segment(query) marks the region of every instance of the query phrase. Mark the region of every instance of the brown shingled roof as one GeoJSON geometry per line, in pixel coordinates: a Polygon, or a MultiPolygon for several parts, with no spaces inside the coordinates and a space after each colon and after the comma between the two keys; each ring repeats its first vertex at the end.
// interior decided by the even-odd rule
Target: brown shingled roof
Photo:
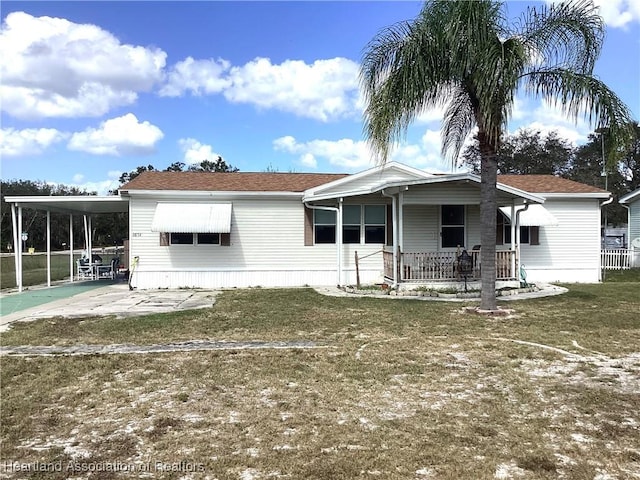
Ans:
{"type": "Polygon", "coordinates": [[[532,193],[607,193],[606,191],[599,188],[552,175],[498,175],[498,182],[519,189],[532,193]]]}
{"type": "Polygon", "coordinates": [[[248,191],[271,192],[301,192],[311,188],[343,178],[349,175],[345,174],[295,173],[281,173],[263,172],[259,173],[247,172],[162,172],[153,171],[142,173],[120,188],[120,190],[167,190],[190,191],[248,191]]]}
{"type": "MultiPolygon", "coordinates": [[[[227,173],[221,172],[164,172],[152,171],[142,173],[119,189],[122,190],[166,190],[191,191],[299,192],[349,176],[348,174],[304,173],[240,172],[227,173]]],[[[498,175],[498,182],[532,193],[607,193],[604,190],[574,181],[550,175],[498,175]]]]}

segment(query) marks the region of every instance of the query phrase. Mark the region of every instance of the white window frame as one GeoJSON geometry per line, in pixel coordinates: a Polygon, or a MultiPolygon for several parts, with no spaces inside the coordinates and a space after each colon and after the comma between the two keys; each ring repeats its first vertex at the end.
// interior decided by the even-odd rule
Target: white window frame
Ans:
{"type": "MultiPolygon", "coordinates": [[[[343,244],[350,245],[385,245],[386,243],[388,225],[387,224],[387,204],[374,204],[345,204],[344,207],[351,206],[355,206],[360,207],[360,220],[358,225],[359,229],[359,242],[344,243],[344,226],[355,226],[355,223],[344,223],[344,213],[343,215],[342,232],[343,244]],[[384,218],[384,223],[366,223],[366,216],[365,212],[367,207],[382,207],[384,218]],[[382,242],[366,242],[366,226],[375,227],[384,227],[384,237],[382,242]]],[[[317,223],[317,214],[318,210],[314,210],[313,223],[313,237],[314,245],[329,244],[335,244],[335,236],[333,242],[324,242],[318,243],[316,240],[316,226],[334,226],[337,230],[337,223],[317,223]]]]}

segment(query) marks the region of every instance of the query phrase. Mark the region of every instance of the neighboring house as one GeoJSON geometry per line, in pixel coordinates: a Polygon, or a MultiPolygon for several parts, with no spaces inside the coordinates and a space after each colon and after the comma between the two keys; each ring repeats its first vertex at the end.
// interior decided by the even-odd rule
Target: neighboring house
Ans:
{"type": "MultiPolygon", "coordinates": [[[[393,162],[355,174],[144,172],[120,189],[120,196],[129,201],[130,230],[129,257],[138,257],[131,285],[143,289],[149,288],[281,286],[355,284],[357,253],[359,279],[364,283],[383,282],[403,285],[457,283],[462,279],[459,257],[465,248],[471,256],[470,269],[462,272],[472,280],[480,276],[480,177],[469,173],[435,175],[393,162]]],[[[522,176],[504,175],[498,178],[498,199],[497,266],[499,285],[518,285],[521,264],[525,265],[528,281],[598,282],[600,277],[600,204],[611,196],[607,191],[557,177],[541,175],[522,176]]]]}
{"type": "Polygon", "coordinates": [[[620,198],[619,203],[628,209],[628,242],[629,248],[633,250],[631,265],[633,267],[640,267],[640,188],[620,198]]]}

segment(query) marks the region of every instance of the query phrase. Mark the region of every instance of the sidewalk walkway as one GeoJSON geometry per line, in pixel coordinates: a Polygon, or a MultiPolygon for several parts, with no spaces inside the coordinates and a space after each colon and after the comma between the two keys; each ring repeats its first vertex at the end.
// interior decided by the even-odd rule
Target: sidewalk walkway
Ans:
{"type": "MultiPolygon", "coordinates": [[[[41,295],[34,298],[45,299],[41,302],[28,305],[27,299],[22,303],[23,309],[16,308],[12,313],[0,316],[0,332],[6,331],[11,323],[19,321],[30,321],[42,318],[48,318],[60,316],[69,318],[103,316],[114,315],[118,317],[124,317],[210,307],[215,303],[215,298],[219,292],[214,290],[152,290],[130,291],[126,283],[120,283],[107,285],[97,282],[86,282],[98,285],[93,288],[74,290],[57,290],[65,287],[56,287],[49,289],[43,289],[41,295]],[[66,296],[56,297],[66,292],[66,296]]],[[[6,298],[19,305],[22,300],[10,298],[23,295],[30,292],[25,292],[18,294],[10,294],[0,298],[3,306],[6,298]]]]}
{"type": "Polygon", "coordinates": [[[28,309],[57,300],[68,298],[78,294],[97,289],[113,283],[111,281],[88,281],[70,283],[49,287],[30,287],[19,294],[17,291],[0,295],[0,316],[4,317],[22,310],[28,309]]]}
{"type": "MultiPolygon", "coordinates": [[[[456,298],[402,295],[397,296],[379,293],[368,293],[364,294],[347,292],[342,289],[335,286],[329,287],[315,287],[315,290],[322,295],[340,297],[357,297],[382,298],[396,300],[440,301],[441,302],[480,302],[479,293],[478,297],[456,298]]],[[[507,296],[501,296],[497,298],[497,302],[508,301],[513,301],[539,298],[563,294],[569,290],[567,288],[549,284],[538,284],[540,290],[532,292],[520,293],[507,296]]]]}

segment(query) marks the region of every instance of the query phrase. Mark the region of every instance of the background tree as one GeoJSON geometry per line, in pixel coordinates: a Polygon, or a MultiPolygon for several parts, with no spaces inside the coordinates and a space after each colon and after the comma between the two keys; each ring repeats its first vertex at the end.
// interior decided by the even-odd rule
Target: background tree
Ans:
{"type": "MultiPolygon", "coordinates": [[[[0,207],[1,211],[0,230],[0,248],[3,252],[14,251],[12,218],[10,205],[5,201],[5,196],[20,196],[41,195],[45,196],[60,195],[96,195],[96,192],[90,192],[73,187],[60,184],[54,185],[42,181],[20,180],[1,181],[1,196],[0,207]]],[[[29,237],[26,243],[26,247],[33,247],[41,251],[46,249],[46,212],[25,208],[23,208],[23,231],[27,232],[29,237]]],[[[51,213],[51,241],[52,249],[57,250],[63,249],[69,242],[69,227],[68,214],[51,213]]],[[[81,217],[76,216],[74,220],[74,245],[83,245],[84,240],[81,217]]]]}
{"type": "Polygon", "coordinates": [[[219,155],[216,161],[204,160],[199,163],[200,164],[191,165],[188,170],[190,171],[221,172],[238,172],[239,169],[227,163],[219,155]]]}
{"type": "Polygon", "coordinates": [[[183,162],[178,161],[173,163],[166,168],[165,171],[175,171],[180,172],[178,171],[183,171],[185,167],[185,163],[183,162]]]}
{"type": "Polygon", "coordinates": [[[617,226],[627,224],[627,210],[616,202],[620,197],[640,187],[640,129],[636,124],[632,124],[635,133],[632,141],[621,152],[615,152],[607,146],[608,142],[607,133],[604,133],[604,141],[605,151],[603,159],[602,144],[603,139],[598,133],[589,135],[588,142],[576,148],[569,167],[563,176],[570,179],[610,191],[616,201],[606,206],[607,224],[617,226]]]}
{"type": "MultiPolygon", "coordinates": [[[[569,141],[560,137],[557,132],[553,131],[545,135],[538,131],[527,129],[518,130],[514,135],[505,137],[502,141],[496,154],[497,170],[499,174],[542,174],[561,175],[567,171],[572,160],[574,150],[569,141]]],[[[477,141],[465,148],[460,157],[462,166],[466,167],[475,173],[480,173],[480,153],[477,141]]]]}
{"type": "Polygon", "coordinates": [[[496,309],[495,282],[496,278],[495,259],[497,153],[513,107],[515,97],[520,89],[534,97],[546,99],[559,106],[567,116],[575,119],[583,112],[598,127],[608,127],[613,140],[620,141],[627,130],[626,123],[630,121],[629,110],[613,91],[591,74],[601,51],[604,37],[604,23],[592,1],[582,0],[528,9],[516,23],[509,23],[501,2],[489,0],[461,1],[433,0],[426,2],[416,20],[398,23],[383,30],[367,45],[361,66],[361,82],[365,97],[365,135],[380,161],[385,162],[393,145],[404,137],[409,126],[418,115],[428,109],[445,106],[442,134],[442,151],[455,163],[467,136],[476,128],[481,161],[480,205],[482,281],[481,309],[496,309]]]}

